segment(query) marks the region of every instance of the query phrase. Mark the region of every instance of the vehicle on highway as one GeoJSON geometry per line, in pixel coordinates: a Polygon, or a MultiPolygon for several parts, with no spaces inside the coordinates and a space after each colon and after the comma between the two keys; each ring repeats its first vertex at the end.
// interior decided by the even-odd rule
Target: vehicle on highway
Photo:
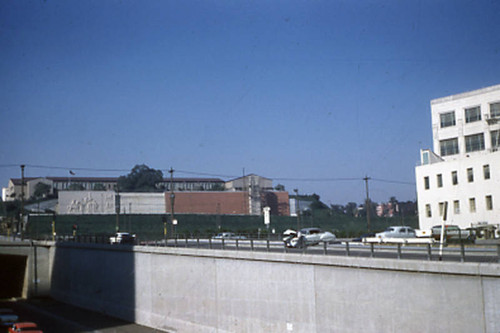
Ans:
{"type": "Polygon", "coordinates": [[[361,236],[354,238],[350,241],[354,242],[362,242],[364,238],[373,237],[375,237],[375,233],[373,233],[369,232],[371,233],[366,233],[361,235],[361,236]]]}
{"type": "Polygon", "coordinates": [[[110,244],[133,244],[135,243],[136,235],[131,235],[130,233],[124,232],[119,232],[117,233],[109,239],[110,244]]]}
{"type": "Polygon", "coordinates": [[[380,239],[385,238],[416,238],[416,233],[414,229],[410,227],[404,226],[390,226],[392,227],[388,227],[385,231],[378,233],[376,233],[375,237],[380,239]]]}
{"type": "Polygon", "coordinates": [[[1,309],[0,310],[0,326],[6,327],[12,325],[18,321],[18,317],[11,309],[3,308],[1,309]]]}
{"type": "Polygon", "coordinates": [[[287,247],[292,248],[301,248],[307,246],[316,245],[322,242],[327,243],[336,241],[336,237],[333,233],[326,231],[322,231],[320,228],[314,227],[310,228],[303,228],[298,232],[292,229],[286,230],[283,234],[283,241],[287,247]]]}
{"type": "Polygon", "coordinates": [[[242,240],[247,239],[247,237],[238,235],[234,234],[236,233],[228,232],[222,232],[212,237],[212,239],[225,239],[238,240],[242,240]]]}
{"type": "Polygon", "coordinates": [[[16,323],[11,326],[8,331],[10,333],[16,333],[20,332],[27,333],[44,333],[40,330],[39,330],[36,324],[32,322],[19,322],[21,323],[16,323]]]}
{"type": "MultiPolygon", "coordinates": [[[[470,230],[464,229],[460,229],[460,227],[456,225],[444,225],[444,231],[445,229],[444,237],[446,240],[455,239],[463,239],[474,240],[474,235],[470,230]]],[[[442,225],[437,225],[432,227],[431,232],[431,236],[436,240],[440,240],[441,235],[441,231],[442,225]]]]}

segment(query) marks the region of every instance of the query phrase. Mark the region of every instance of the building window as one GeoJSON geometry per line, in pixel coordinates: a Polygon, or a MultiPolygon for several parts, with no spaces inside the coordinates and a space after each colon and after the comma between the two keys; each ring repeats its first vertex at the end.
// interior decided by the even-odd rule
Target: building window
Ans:
{"type": "Polygon", "coordinates": [[[453,110],[452,112],[448,112],[446,113],[440,114],[440,122],[441,128],[448,127],[456,125],[455,117],[455,113],[453,110]]]}
{"type": "Polygon", "coordinates": [[[468,168],[467,171],[467,176],[468,182],[473,182],[474,180],[473,168],[468,168]]]}
{"type": "Polygon", "coordinates": [[[485,180],[490,179],[490,169],[489,165],[484,165],[483,168],[483,172],[484,178],[485,180]]]}
{"type": "Polygon", "coordinates": [[[458,200],[455,200],[453,204],[454,204],[454,214],[460,214],[460,204],[458,200]]]}
{"type": "Polygon", "coordinates": [[[445,204],[444,202],[440,202],[439,205],[439,216],[443,216],[445,212],[445,204]]]}
{"type": "Polygon", "coordinates": [[[493,118],[499,118],[500,116],[500,102],[495,102],[497,103],[491,103],[490,106],[490,117],[493,118]]]}
{"type": "Polygon", "coordinates": [[[481,119],[481,111],[480,106],[476,106],[478,107],[469,108],[465,109],[465,115],[466,123],[470,123],[478,121],[482,120],[481,119]]]}
{"type": "Polygon", "coordinates": [[[431,206],[430,204],[426,204],[425,209],[426,207],[426,216],[430,218],[431,216],[432,218],[431,206]]]}
{"type": "Polygon", "coordinates": [[[458,144],[458,138],[452,138],[454,139],[449,139],[440,141],[440,152],[441,156],[445,156],[457,154],[459,153],[458,144]]]}
{"type": "Polygon", "coordinates": [[[470,198],[469,201],[469,209],[471,213],[475,213],[476,211],[476,203],[475,198],[470,198]]]}
{"type": "Polygon", "coordinates": [[[451,174],[452,178],[452,183],[453,185],[457,185],[458,183],[458,176],[457,171],[453,171],[451,174]]]}
{"type": "Polygon", "coordinates": [[[496,150],[496,149],[500,148],[500,130],[490,131],[491,139],[491,143],[492,149],[496,150]]]}
{"type": "Polygon", "coordinates": [[[427,191],[430,187],[429,177],[424,177],[424,187],[427,191]]]}
{"type": "Polygon", "coordinates": [[[425,151],[427,152],[423,152],[422,157],[422,164],[425,165],[429,164],[429,152],[425,151]]]}
{"type": "Polygon", "coordinates": [[[487,196],[486,197],[486,209],[488,210],[492,210],[493,208],[493,204],[492,197],[493,196],[489,195],[487,196]]]}
{"type": "Polygon", "coordinates": [[[465,136],[466,148],[466,152],[470,152],[484,150],[485,148],[484,141],[484,137],[483,132],[479,134],[465,136]]]}
{"type": "Polygon", "coordinates": [[[443,185],[442,178],[442,174],[438,174],[437,177],[437,187],[442,187],[443,185]]]}

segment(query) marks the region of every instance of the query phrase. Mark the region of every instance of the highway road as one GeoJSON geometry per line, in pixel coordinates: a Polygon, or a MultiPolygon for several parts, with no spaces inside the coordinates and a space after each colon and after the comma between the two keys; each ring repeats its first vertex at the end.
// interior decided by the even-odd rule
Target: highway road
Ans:
{"type": "MultiPolygon", "coordinates": [[[[161,331],[146,327],[79,308],[52,300],[47,298],[26,300],[22,299],[0,300],[0,308],[11,308],[19,317],[20,321],[28,321],[35,322],[44,333],[100,332],[105,333],[136,333],[169,332],[167,331],[161,331]]],[[[3,328],[3,332],[7,332],[7,328],[3,328]]]]}
{"type": "MultiPolygon", "coordinates": [[[[282,241],[250,240],[237,240],[185,239],[181,239],[175,240],[171,239],[167,241],[167,246],[172,247],[184,247],[206,249],[233,250],[244,251],[260,251],[296,253],[303,253],[319,255],[331,255],[396,259],[428,260],[437,261],[466,262],[478,262],[499,263],[500,250],[498,246],[479,246],[471,244],[464,245],[463,250],[459,244],[452,244],[443,247],[442,255],[440,255],[439,245],[435,244],[430,247],[430,254],[428,246],[422,245],[403,245],[399,247],[395,245],[374,244],[372,248],[369,244],[365,244],[358,242],[350,242],[346,243],[346,240],[340,240],[333,244],[310,246],[304,249],[286,248],[282,241]]],[[[148,243],[147,246],[165,246],[163,241],[158,243],[148,243]]]]}

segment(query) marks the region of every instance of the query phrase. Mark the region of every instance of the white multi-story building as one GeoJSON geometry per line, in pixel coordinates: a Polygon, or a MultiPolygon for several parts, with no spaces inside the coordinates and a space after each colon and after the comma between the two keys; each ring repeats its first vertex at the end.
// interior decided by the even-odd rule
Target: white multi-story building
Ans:
{"type": "Polygon", "coordinates": [[[500,84],[490,87],[437,99],[431,101],[433,141],[433,150],[421,150],[421,164],[416,167],[416,178],[420,229],[425,229],[441,223],[446,206],[446,223],[458,225],[463,228],[471,227],[479,223],[500,224],[500,84]]]}

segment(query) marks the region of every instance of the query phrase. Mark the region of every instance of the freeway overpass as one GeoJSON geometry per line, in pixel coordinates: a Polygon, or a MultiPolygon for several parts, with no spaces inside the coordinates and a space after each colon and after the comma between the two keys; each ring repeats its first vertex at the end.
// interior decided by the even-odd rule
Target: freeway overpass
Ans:
{"type": "Polygon", "coordinates": [[[12,278],[23,276],[20,291],[26,297],[47,294],[60,301],[166,331],[177,332],[391,332],[399,331],[500,332],[500,263],[442,262],[423,260],[401,260],[378,258],[316,255],[302,252],[295,253],[167,247],[125,246],[113,246],[102,244],[31,242],[18,243],[2,242],[0,248],[2,258],[20,257],[15,265],[7,270],[12,278]]]}

